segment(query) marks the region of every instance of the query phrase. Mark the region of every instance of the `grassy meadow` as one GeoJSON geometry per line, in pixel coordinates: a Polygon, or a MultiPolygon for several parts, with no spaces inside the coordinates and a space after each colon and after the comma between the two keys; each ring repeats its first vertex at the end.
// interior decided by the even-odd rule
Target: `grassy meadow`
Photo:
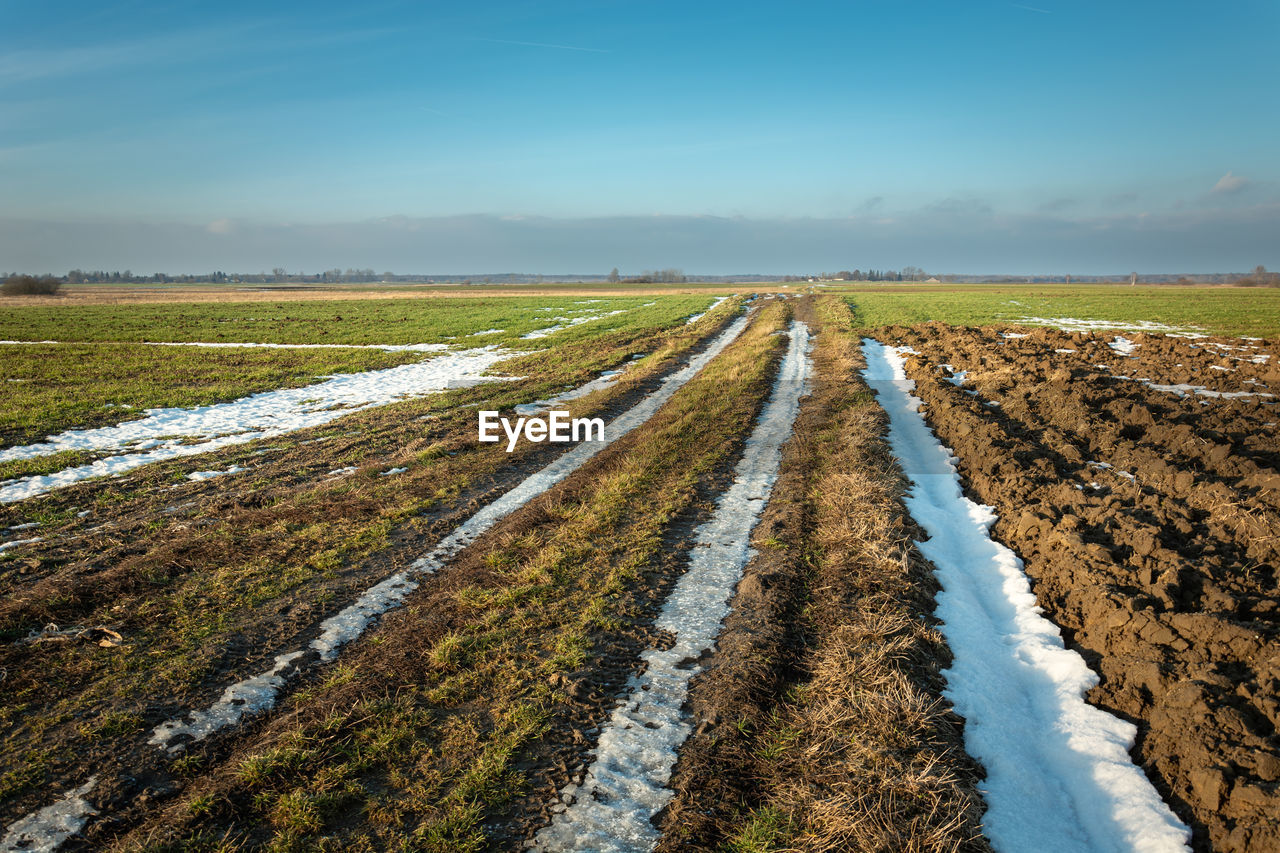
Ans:
{"type": "Polygon", "coordinates": [[[1125,323],[1145,321],[1176,326],[1201,327],[1205,333],[1228,336],[1280,337],[1280,290],[1263,288],[1100,285],[871,285],[821,289],[842,294],[849,301],[859,325],[870,328],[886,325],[939,321],[955,325],[977,326],[998,323],[1016,324],[1024,317],[1091,319],[1125,323]]]}

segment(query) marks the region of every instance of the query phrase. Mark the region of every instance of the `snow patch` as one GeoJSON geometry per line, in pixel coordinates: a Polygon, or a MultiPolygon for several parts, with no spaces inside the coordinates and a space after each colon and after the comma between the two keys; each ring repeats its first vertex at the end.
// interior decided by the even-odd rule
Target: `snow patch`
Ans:
{"type": "Polygon", "coordinates": [[[587,314],[577,317],[561,317],[551,318],[556,325],[532,331],[520,336],[526,340],[545,338],[558,331],[607,317],[627,313],[625,308],[608,312],[596,314],[587,314]]]}
{"type": "Polygon", "coordinates": [[[686,319],[685,325],[689,325],[697,321],[707,314],[713,311],[722,303],[730,297],[723,296],[715,299],[707,309],[700,313],[693,314],[686,319]]]}
{"type": "Polygon", "coordinates": [[[1125,322],[1065,317],[1031,317],[1023,316],[1018,322],[1022,324],[1051,326],[1069,332],[1090,332],[1108,330],[1163,333],[1175,336],[1197,338],[1206,337],[1201,326],[1175,326],[1147,321],[1125,322]]]}
{"type": "Polygon", "coordinates": [[[561,792],[565,808],[535,837],[535,849],[547,851],[628,851],[652,849],[660,837],[650,819],[671,800],[673,793],[666,787],[676,760],[676,751],[692,730],[682,711],[690,680],[703,668],[693,663],[712,647],[729,608],[729,601],[750,556],[749,537],[768,500],[779,469],[783,444],[788,440],[811,374],[808,328],[796,320],[791,325],[789,346],[767,405],[746,444],[731,487],[719,498],[713,519],[697,528],[686,571],[665,603],[654,627],[674,634],[675,644],[668,650],[649,649],[642,654],[647,668],[629,682],[630,692],[603,727],[592,764],[580,786],[569,785],[561,792]]]}
{"type": "Polygon", "coordinates": [[[442,352],[448,349],[448,344],[406,344],[402,345],[380,344],[346,344],[282,343],[230,342],[154,342],[148,341],[142,343],[149,346],[215,348],[255,348],[278,349],[366,349],[393,352],[442,352]]]}
{"type": "Polygon", "coordinates": [[[929,535],[918,547],[934,564],[942,589],[937,596],[937,613],[955,661],[946,672],[947,695],[965,721],[965,747],[988,771],[982,789],[988,808],[984,818],[985,831],[996,850],[1115,851],[1186,851],[1190,832],[1171,811],[1129,756],[1137,728],[1085,702],[1082,696],[1099,680],[1078,654],[1065,648],[1058,628],[1041,615],[1018,556],[988,536],[996,514],[964,497],[953,454],[935,437],[922,416],[900,353],[867,338],[862,346],[868,365],[863,374],[890,418],[889,445],[913,484],[905,504],[929,535]]]}
{"type": "Polygon", "coordinates": [[[262,392],[232,402],[192,408],[149,409],[144,418],[105,428],[68,431],[36,444],[8,448],[0,452],[0,461],[31,458],[69,450],[100,452],[125,451],[90,463],[49,474],[16,479],[0,486],[0,504],[22,500],[93,477],[118,474],[149,463],[206,452],[324,424],[355,411],[385,405],[397,400],[502,379],[482,375],[493,365],[510,354],[493,346],[444,354],[425,361],[379,370],[336,375],[323,382],[305,387],[262,392]]]}
{"type": "Polygon", "coordinates": [[[0,853],[49,853],[58,849],[68,838],[81,830],[91,816],[97,815],[97,811],[85,798],[97,783],[96,774],[80,787],[69,792],[60,800],[11,824],[0,844],[0,853]]]}
{"type": "Polygon", "coordinates": [[[30,544],[34,544],[43,541],[41,537],[8,541],[0,544],[0,554],[11,549],[30,544]]]}
{"type": "MultiPolygon", "coordinates": [[[[438,571],[452,558],[501,520],[570,475],[608,445],[643,424],[682,387],[741,334],[750,319],[742,316],[715,338],[711,345],[681,369],[668,376],[660,387],[606,426],[606,441],[584,441],[471,516],[425,556],[415,561],[409,568],[387,578],[364,592],[351,604],[320,624],[320,634],[308,647],[325,662],[334,660],[343,646],[359,637],[373,621],[390,609],[398,607],[418,585],[414,577],[438,571]]],[[[301,650],[278,657],[274,668],[227,688],[220,700],[206,710],[189,713],[190,722],[170,721],[156,728],[150,742],[171,752],[181,751],[182,745],[170,745],[179,734],[190,734],[196,741],[226,726],[234,725],[247,713],[257,713],[271,708],[286,679],[294,673],[286,666],[308,651],[301,650]],[[247,695],[254,699],[248,712],[237,701],[247,695]]]]}
{"type": "Polygon", "coordinates": [[[187,474],[187,479],[193,481],[202,481],[230,474],[243,472],[248,469],[235,465],[233,465],[227,469],[220,471],[198,471],[187,474]]]}
{"type": "MultiPolygon", "coordinates": [[[[1211,390],[1203,386],[1193,385],[1183,383],[1170,385],[1156,383],[1146,379],[1135,379],[1153,390],[1175,394],[1182,398],[1190,394],[1215,399],[1238,399],[1254,397],[1261,397],[1270,398],[1276,396],[1270,393],[1246,391],[1234,391],[1228,392],[1211,390]]],[[[1129,379],[1130,377],[1117,376],[1118,379],[1129,379]]]]}
{"type": "Polygon", "coordinates": [[[561,403],[583,397],[595,391],[603,389],[613,384],[623,371],[619,370],[603,371],[600,376],[580,386],[553,396],[547,399],[539,400],[529,404],[519,404],[514,407],[515,413],[522,416],[533,416],[550,409],[561,403]]]}
{"type": "Polygon", "coordinates": [[[961,386],[965,383],[968,372],[967,370],[957,370],[952,364],[946,363],[938,366],[947,370],[950,375],[945,377],[947,381],[956,386],[961,386]]]}
{"type": "Polygon", "coordinates": [[[1139,345],[1134,341],[1123,336],[1118,336],[1107,345],[1115,352],[1126,356],[1131,355],[1139,345]]]}
{"type": "Polygon", "coordinates": [[[170,720],[156,727],[147,743],[166,749],[171,755],[184,751],[186,741],[173,744],[174,739],[186,737],[193,741],[201,740],[213,732],[239,722],[243,717],[256,714],[273,706],[277,692],[284,684],[296,661],[305,652],[296,651],[277,656],[272,669],[226,688],[219,701],[205,712],[191,715],[191,721],[170,720]]]}

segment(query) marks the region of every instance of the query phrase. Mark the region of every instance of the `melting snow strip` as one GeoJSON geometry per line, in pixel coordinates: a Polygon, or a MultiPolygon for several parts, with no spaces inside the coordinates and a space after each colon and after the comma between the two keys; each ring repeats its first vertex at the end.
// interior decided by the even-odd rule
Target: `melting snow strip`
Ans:
{"type": "Polygon", "coordinates": [[[561,792],[566,809],[535,837],[534,849],[548,851],[651,851],[660,837],[651,819],[674,795],[666,786],[677,758],[676,751],[691,731],[682,711],[691,678],[702,669],[693,663],[713,645],[750,552],[749,537],[767,503],[779,469],[783,444],[790,438],[802,395],[807,394],[811,368],[807,326],[795,320],[790,328],[790,343],[767,405],[746,444],[731,487],[719,497],[714,517],[697,529],[686,570],[664,605],[654,627],[675,634],[675,644],[668,650],[650,649],[642,654],[647,669],[629,682],[630,695],[616,708],[601,733],[593,762],[580,786],[570,784],[561,792]]]}
{"type": "Polygon", "coordinates": [[[558,331],[610,316],[626,313],[626,308],[598,314],[589,314],[577,317],[560,317],[552,318],[556,325],[531,331],[521,336],[525,340],[545,338],[558,331]]]}
{"type": "Polygon", "coordinates": [[[0,345],[32,345],[45,344],[90,345],[133,344],[168,347],[297,349],[370,349],[391,352],[441,352],[449,349],[447,344],[330,344],[302,343],[232,342],[174,342],[138,341],[76,341],[62,342],[49,340],[41,341],[7,341],[0,341],[0,345]]]}
{"type": "Polygon", "coordinates": [[[71,450],[99,452],[126,451],[88,464],[69,468],[51,474],[26,477],[0,484],[0,503],[19,501],[93,477],[118,474],[153,462],[202,453],[327,423],[352,412],[383,405],[405,397],[420,396],[501,378],[482,375],[490,367],[510,354],[492,346],[441,355],[426,361],[379,370],[337,375],[315,385],[259,393],[231,402],[199,407],[150,409],[144,418],[104,428],[68,431],[37,444],[7,448],[0,452],[0,461],[30,458],[71,450]],[[192,436],[204,439],[197,443],[183,443],[192,436]]]}
{"type": "Polygon", "coordinates": [[[997,851],[1185,851],[1190,834],[1128,755],[1136,734],[1135,726],[1086,703],[1083,694],[1099,680],[1078,654],[1065,648],[1058,628],[1041,615],[1017,554],[989,538],[994,512],[965,498],[952,454],[932,433],[921,412],[921,401],[910,393],[915,383],[906,378],[903,358],[897,350],[865,338],[866,379],[890,418],[890,447],[912,484],[906,507],[931,537],[917,545],[934,564],[941,585],[936,612],[955,661],[946,672],[947,696],[965,721],[965,747],[988,771],[982,791],[988,807],[984,820],[986,834],[997,851]]]}
{"type": "Polygon", "coordinates": [[[449,348],[447,344],[406,344],[402,345],[380,344],[339,344],[227,342],[149,342],[142,342],[150,346],[216,348],[257,348],[280,349],[370,349],[391,352],[443,352],[449,348]]]}
{"type": "Polygon", "coordinates": [[[0,554],[10,549],[26,545],[41,542],[43,538],[37,537],[35,538],[16,540],[0,543],[0,554]]]}
{"type": "MultiPolygon", "coordinates": [[[[434,573],[498,522],[573,473],[611,443],[643,424],[682,387],[741,334],[750,319],[743,316],[727,328],[702,352],[681,369],[668,376],[659,388],[615,419],[605,428],[606,440],[582,442],[471,516],[427,554],[407,569],[389,577],[364,592],[353,603],[320,624],[320,635],[309,647],[324,662],[335,660],[341,647],[359,637],[374,620],[387,611],[400,605],[418,585],[416,577],[434,573]]],[[[226,689],[221,699],[205,710],[193,712],[158,725],[148,742],[175,755],[184,750],[184,736],[198,741],[221,729],[238,723],[243,717],[271,709],[286,681],[300,670],[296,662],[307,650],[279,656],[272,669],[226,689]]]]}
{"type": "Polygon", "coordinates": [[[1274,394],[1263,392],[1241,391],[1216,391],[1202,386],[1187,384],[1160,384],[1144,378],[1136,378],[1114,374],[1112,378],[1139,382],[1153,390],[1162,392],[1175,394],[1180,397],[1185,397],[1189,394],[1216,399],[1242,399],[1254,397],[1265,398],[1274,398],[1274,394]]]}
{"type": "Polygon", "coordinates": [[[1090,332],[1102,330],[1113,330],[1162,333],[1174,336],[1196,338],[1207,337],[1202,332],[1202,327],[1192,326],[1175,326],[1148,321],[1126,322],[1065,317],[1029,317],[1025,316],[1016,321],[1021,324],[1051,326],[1069,332],[1090,332]]]}
{"type": "Polygon", "coordinates": [[[193,481],[202,481],[230,474],[243,472],[248,469],[235,465],[233,465],[227,469],[219,471],[215,470],[205,471],[198,471],[192,472],[187,475],[187,479],[193,481]]]}
{"type": "Polygon", "coordinates": [[[722,303],[730,297],[723,296],[715,299],[707,309],[700,313],[694,314],[687,318],[685,325],[689,325],[695,322],[718,307],[722,303]]]}
{"type": "Polygon", "coordinates": [[[514,407],[515,414],[525,416],[536,415],[560,403],[580,398],[596,391],[607,387],[617,381],[617,377],[624,371],[620,370],[609,370],[601,373],[598,377],[572,389],[543,400],[538,400],[530,404],[519,404],[514,407]]]}
{"type": "Polygon", "coordinates": [[[80,831],[91,816],[98,813],[84,798],[97,782],[95,775],[79,788],[69,792],[60,800],[12,824],[0,844],[0,853],[45,853],[56,850],[67,838],[80,831]]]}

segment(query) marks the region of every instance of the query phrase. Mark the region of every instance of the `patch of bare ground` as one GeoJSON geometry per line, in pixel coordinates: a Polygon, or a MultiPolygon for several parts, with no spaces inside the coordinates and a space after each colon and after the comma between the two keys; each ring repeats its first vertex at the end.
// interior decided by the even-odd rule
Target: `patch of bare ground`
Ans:
{"type": "Polygon", "coordinates": [[[798,316],[819,331],[813,356],[818,378],[804,403],[768,508],[752,539],[757,553],[747,567],[715,651],[693,683],[688,706],[698,728],[683,748],[671,785],[677,796],[660,819],[665,835],[659,850],[761,850],[978,851],[990,849],[980,833],[982,804],[976,788],[981,772],[963,751],[961,723],[940,695],[949,654],[931,616],[936,581],[911,542],[918,535],[899,499],[905,486],[883,439],[887,422],[858,373],[863,363],[846,305],[837,299],[799,302],[798,316]]]}
{"type": "Polygon", "coordinates": [[[921,355],[907,363],[933,429],[958,456],[968,492],[1001,514],[993,533],[1023,558],[1040,605],[1102,678],[1088,699],[1138,724],[1135,758],[1181,818],[1191,825],[1196,850],[1245,851],[1280,849],[1280,604],[1275,593],[1280,556],[1280,406],[1270,394],[1280,393],[1279,347],[1259,342],[1188,340],[1152,335],[1132,336],[1138,347],[1130,354],[1113,350],[1112,339],[1040,329],[1023,338],[1003,338],[997,329],[958,329],[934,324],[882,330],[881,340],[911,344],[921,355]],[[1233,398],[1159,388],[1177,385],[1252,396],[1233,398]],[[967,372],[962,381],[942,364],[967,372]]]}
{"type": "Polygon", "coordinates": [[[373,583],[409,565],[459,521],[562,453],[563,445],[522,445],[513,453],[475,442],[477,402],[500,410],[547,395],[646,353],[610,387],[564,407],[580,416],[611,416],[645,395],[737,311],[729,304],[690,328],[620,333],[557,348],[553,358],[530,356],[508,365],[526,380],[455,391],[358,413],[328,426],[192,460],[148,466],[122,478],[87,483],[4,509],[45,518],[42,542],[0,560],[0,656],[3,759],[0,763],[0,826],[47,804],[55,792],[75,787],[93,773],[120,780],[103,786],[110,804],[172,788],[166,762],[145,741],[151,728],[185,709],[207,705],[230,683],[262,670],[275,654],[309,641],[320,623],[373,583]],[[62,626],[103,626],[122,634],[122,645],[105,647],[59,639],[32,644],[19,641],[50,623],[62,626]],[[185,480],[192,465],[225,470],[232,463],[252,470],[196,483],[185,480]]]}
{"type": "Polygon", "coordinates": [[[424,579],[405,607],[386,616],[379,627],[348,648],[340,660],[238,735],[197,745],[182,762],[179,795],[164,805],[118,803],[123,810],[89,830],[89,844],[110,849],[381,849],[476,850],[505,837],[502,820],[519,822],[521,795],[567,780],[566,749],[581,749],[609,708],[608,698],[637,664],[636,651],[654,642],[650,621],[679,564],[669,552],[671,530],[700,510],[713,483],[725,475],[766,395],[784,339],[774,334],[787,320],[785,303],[763,307],[753,325],[645,425],[602,452],[573,476],[501,522],[440,573],[424,579]]]}

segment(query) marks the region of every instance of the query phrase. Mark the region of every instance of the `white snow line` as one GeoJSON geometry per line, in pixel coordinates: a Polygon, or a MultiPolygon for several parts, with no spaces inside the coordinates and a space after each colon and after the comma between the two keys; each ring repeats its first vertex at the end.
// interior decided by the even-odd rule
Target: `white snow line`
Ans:
{"type": "Polygon", "coordinates": [[[369,349],[390,352],[444,352],[450,347],[446,344],[406,344],[402,345],[380,344],[322,344],[308,343],[300,344],[278,343],[236,342],[155,342],[147,341],[142,344],[150,346],[181,347],[216,348],[257,348],[280,349],[369,349]]]}
{"type": "Polygon", "coordinates": [[[243,472],[247,469],[237,465],[233,465],[227,469],[219,471],[215,470],[205,471],[198,471],[192,472],[187,475],[187,479],[191,481],[202,481],[226,475],[243,472]]]}
{"type": "MultiPolygon", "coordinates": [[[[570,475],[607,446],[643,424],[682,387],[741,334],[750,319],[744,316],[725,329],[710,345],[683,368],[667,377],[659,388],[607,425],[604,441],[584,441],[475,513],[409,568],[387,578],[365,591],[350,605],[321,623],[319,636],[308,646],[325,662],[334,660],[343,646],[359,637],[373,621],[388,610],[399,606],[418,585],[416,577],[433,573],[501,520],[570,475]]],[[[173,742],[183,735],[198,741],[215,731],[238,722],[246,713],[256,713],[271,708],[285,680],[297,671],[289,667],[292,661],[305,653],[306,649],[278,657],[274,668],[231,687],[208,709],[195,711],[159,725],[148,742],[175,755],[183,750],[185,744],[173,742]],[[238,691],[249,689],[255,698],[251,707],[241,704],[238,691]]]]}
{"type": "MultiPolygon", "coordinates": [[[[163,723],[154,730],[148,743],[163,747],[174,737],[180,734],[190,735],[193,740],[199,740],[218,730],[237,723],[243,718],[271,708],[275,704],[276,696],[289,677],[296,673],[294,662],[305,654],[303,650],[298,650],[276,656],[272,669],[236,683],[225,689],[219,700],[205,712],[193,715],[189,723],[173,720],[163,723]]],[[[181,751],[170,749],[171,754],[181,751]]]]}
{"type": "Polygon", "coordinates": [[[34,538],[8,541],[0,544],[0,554],[8,550],[25,545],[37,543],[43,541],[41,537],[34,538]]]}
{"type": "Polygon", "coordinates": [[[1158,333],[1168,334],[1172,336],[1196,338],[1207,337],[1203,332],[1203,327],[1195,326],[1175,326],[1148,321],[1128,322],[1062,317],[1033,317],[1023,316],[1016,322],[1026,325],[1040,325],[1051,326],[1069,332],[1090,332],[1104,330],[1113,330],[1158,333]]]}
{"type": "Polygon", "coordinates": [[[0,341],[0,345],[111,345],[132,344],[150,346],[176,347],[219,348],[315,349],[370,349],[391,352],[442,352],[448,349],[448,344],[327,344],[305,343],[229,342],[167,342],[145,341],[73,341],[65,342],[46,340],[44,341],[0,341]]]}
{"type": "Polygon", "coordinates": [[[336,375],[314,385],[258,393],[232,402],[192,408],[149,409],[146,417],[109,427],[64,432],[41,443],[0,450],[0,461],[37,457],[68,450],[103,452],[126,451],[87,464],[52,473],[13,480],[0,485],[0,504],[22,500],[93,477],[117,474],[154,462],[206,452],[324,424],[355,411],[388,404],[396,400],[506,378],[484,376],[484,371],[511,354],[493,346],[444,354],[425,361],[379,370],[336,375]],[[183,436],[204,439],[198,443],[183,443],[183,436]]]}
{"type": "Polygon", "coordinates": [[[379,477],[386,477],[398,475],[408,471],[408,467],[394,467],[387,470],[379,472],[379,477]]]}
{"type": "Polygon", "coordinates": [[[673,792],[666,787],[677,758],[677,750],[691,731],[682,711],[691,678],[702,669],[693,662],[712,647],[750,554],[749,538],[769,498],[779,470],[783,444],[790,438],[802,396],[807,395],[810,370],[808,329],[802,322],[792,321],[789,344],[769,400],[745,446],[731,486],[719,497],[714,517],[697,529],[686,570],[663,606],[655,626],[676,636],[674,645],[668,650],[649,649],[642,654],[647,666],[641,675],[631,678],[629,695],[615,710],[600,735],[593,762],[580,786],[568,785],[561,793],[566,807],[535,837],[535,849],[550,851],[623,851],[652,850],[660,836],[650,819],[671,800],[673,792]]]}
{"type": "Polygon", "coordinates": [[[607,317],[626,313],[626,308],[598,314],[589,314],[578,317],[560,317],[552,318],[556,325],[531,331],[521,336],[521,338],[527,340],[545,338],[558,331],[607,317]]]}
{"type": "Polygon", "coordinates": [[[11,824],[0,844],[0,853],[49,853],[56,850],[72,835],[80,831],[91,816],[96,815],[98,811],[84,798],[96,784],[97,778],[96,774],[80,787],[67,793],[62,799],[11,824]]]}
{"type": "Polygon", "coordinates": [[[722,303],[730,297],[723,296],[715,299],[707,309],[700,313],[693,314],[686,319],[685,325],[689,325],[695,322],[718,307],[722,303]]]}
{"type": "Polygon", "coordinates": [[[1139,382],[1152,390],[1175,394],[1180,397],[1185,397],[1190,394],[1216,399],[1241,399],[1254,397],[1267,398],[1274,398],[1274,394],[1264,392],[1234,391],[1225,392],[1212,390],[1202,386],[1186,384],[1160,384],[1147,379],[1116,375],[1112,378],[1135,381],[1139,382]]]}
{"type": "Polygon", "coordinates": [[[580,398],[609,386],[615,382],[623,370],[609,370],[601,373],[598,377],[572,389],[553,396],[547,399],[539,400],[529,404],[519,404],[514,407],[515,414],[525,416],[536,415],[551,408],[560,403],[580,398]]]}
{"type": "Polygon", "coordinates": [[[1137,728],[1085,702],[1083,694],[1099,680],[1078,654],[1065,648],[1058,628],[1041,615],[1018,556],[988,536],[996,514],[964,497],[952,453],[931,433],[898,351],[865,338],[866,378],[890,418],[889,442],[912,486],[905,503],[930,538],[917,544],[934,566],[943,590],[937,594],[937,616],[954,657],[945,693],[965,721],[965,747],[988,771],[982,789],[988,808],[983,820],[986,833],[996,851],[1050,850],[1086,853],[1184,851],[1190,834],[1129,756],[1137,728]]]}
{"type": "Polygon", "coordinates": [[[41,526],[41,522],[28,522],[8,527],[7,530],[12,531],[31,529],[41,526]]]}

